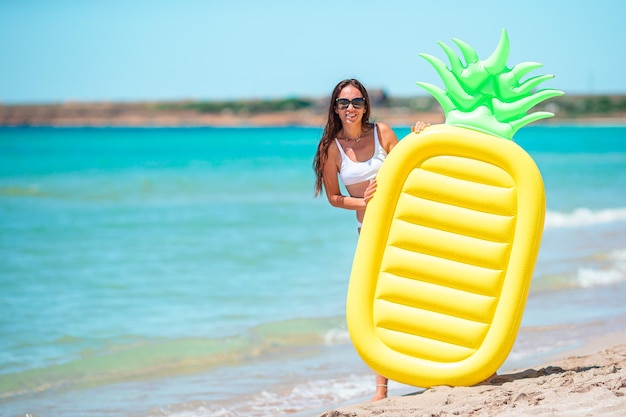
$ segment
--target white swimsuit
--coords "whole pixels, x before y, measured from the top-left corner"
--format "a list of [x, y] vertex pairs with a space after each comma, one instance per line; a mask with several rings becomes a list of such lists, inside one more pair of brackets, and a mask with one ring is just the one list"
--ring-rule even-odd
[[339, 142], [339, 140], [335, 138], [336, 143], [341, 155], [342, 160], [339, 175], [345, 186], [348, 186], [373, 179], [377, 174], [383, 162], [387, 155], [387, 153], [379, 142], [376, 125], [374, 125], [374, 142], [375, 146], [373, 155], [368, 161], [358, 162], [353, 161], [347, 156]]

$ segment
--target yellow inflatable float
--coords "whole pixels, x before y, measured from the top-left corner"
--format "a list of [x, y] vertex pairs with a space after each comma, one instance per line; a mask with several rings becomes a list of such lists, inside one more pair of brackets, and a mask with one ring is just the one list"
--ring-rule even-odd
[[444, 82], [447, 92], [431, 84], [417, 83], [435, 95], [446, 115], [446, 124], [433, 126], [418, 134], [408, 134], [391, 152], [379, 172], [377, 192], [368, 205], [352, 268], [347, 299], [347, 319], [350, 335], [359, 354], [372, 369], [384, 376], [403, 383], [423, 387], [438, 385], [472, 385], [487, 379], [501, 366], [513, 346], [521, 321], [543, 230], [545, 199], [542, 177], [532, 158], [510, 139], [519, 128], [537, 119], [553, 116], [548, 112], [525, 113], [538, 102], [564, 93], [554, 90], [531, 91], [538, 83], [553, 76], [540, 76], [520, 83], [519, 78], [540, 64], [524, 63], [509, 70], [506, 66], [509, 49], [507, 34], [504, 30], [498, 48], [486, 61], [479, 61], [474, 50], [464, 42], [454, 39], [468, 63], [464, 66], [448, 46], [441, 44], [451, 63], [451, 69], [436, 58], [422, 54], [437, 70]]

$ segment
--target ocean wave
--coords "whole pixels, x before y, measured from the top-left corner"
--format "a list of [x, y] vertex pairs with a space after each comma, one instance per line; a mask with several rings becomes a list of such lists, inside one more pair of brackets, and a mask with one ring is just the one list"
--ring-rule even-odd
[[335, 327], [328, 330], [324, 336], [324, 341], [326, 346], [330, 346], [343, 345], [350, 343], [350, 336], [348, 331], [346, 327]]
[[[104, 348], [90, 350], [89, 354], [38, 367], [0, 374], [0, 400], [12, 398], [58, 388], [75, 388], [111, 384], [116, 382], [176, 375], [192, 371], [198, 372], [226, 365], [258, 360], [264, 356], [298, 354], [299, 350], [317, 346], [345, 344], [349, 343], [344, 317], [330, 317], [287, 320], [261, 324], [239, 335], [222, 338], [199, 337], [193, 338], [165, 339], [133, 338], [133, 344], [122, 338]], [[78, 343], [82, 340], [68, 336], [58, 339], [58, 343]]]
[[[327, 410], [330, 404], [339, 405], [366, 401], [373, 393], [373, 376], [369, 373], [360, 375], [353, 373], [333, 378], [319, 379], [290, 386], [274, 386], [264, 390], [239, 397], [235, 401], [231, 398], [220, 401], [202, 401], [191, 404], [177, 404], [164, 411], [162, 415], [169, 417], [225, 417], [248, 416], [252, 417], [289, 415], [302, 416], [319, 414]], [[423, 388], [409, 387], [398, 382], [389, 380], [390, 395], [406, 395], [408, 391], [412, 393], [423, 391]]]
[[587, 208], [579, 208], [569, 213], [551, 211], [547, 211], [546, 215], [545, 224], [545, 228], [573, 227], [577, 227], [611, 223], [615, 222], [626, 221], [626, 207], [618, 208], [595, 210], [591, 210]]
[[302, 411], [312, 407], [342, 402], [357, 397], [366, 395], [371, 392], [371, 380], [353, 374], [347, 377], [329, 380], [313, 381], [297, 385], [287, 392], [271, 392], [265, 391], [252, 397], [250, 402], [239, 403], [236, 410], [230, 410], [247, 416], [252, 409], [259, 415], [280, 415], [295, 411]]
[[275, 388], [240, 397], [234, 402], [230, 399], [226, 401], [196, 402], [189, 411], [189, 404], [183, 404], [170, 407], [163, 415], [171, 417], [189, 417], [193, 416], [214, 417], [257, 416], [284, 415], [298, 413], [298, 415], [305, 411], [340, 403], [371, 395], [372, 391], [372, 379], [366, 376], [353, 374], [337, 378], [319, 380], [298, 384], [288, 389]]
[[577, 284], [582, 287], [586, 288], [609, 285], [615, 284], [626, 280], [626, 248], [609, 253], [604, 269], [597, 269], [585, 267], [578, 269], [577, 278]]

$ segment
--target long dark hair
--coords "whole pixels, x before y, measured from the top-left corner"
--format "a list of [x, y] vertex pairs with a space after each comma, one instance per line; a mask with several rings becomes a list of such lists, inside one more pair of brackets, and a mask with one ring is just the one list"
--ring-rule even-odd
[[362, 128], [364, 131], [368, 129], [370, 114], [370, 100], [366, 89], [357, 79], [347, 79], [338, 83], [333, 90], [328, 108], [327, 121], [313, 161], [313, 166], [316, 176], [315, 186], [314, 188], [316, 197], [321, 193], [323, 185], [323, 169], [328, 157], [328, 150], [330, 145], [342, 127], [341, 120], [335, 110], [335, 101], [338, 97], [342, 89], [350, 85], [358, 89], [362, 94], [366, 101], [365, 109], [362, 121]]

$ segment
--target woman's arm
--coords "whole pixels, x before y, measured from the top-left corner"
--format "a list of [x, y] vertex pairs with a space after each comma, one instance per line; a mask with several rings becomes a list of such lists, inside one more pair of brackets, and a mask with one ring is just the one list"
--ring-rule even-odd
[[341, 157], [335, 143], [330, 145], [328, 152], [328, 157], [323, 169], [323, 181], [328, 201], [334, 207], [336, 207], [351, 210], [364, 210], [366, 206], [366, 201], [362, 198], [342, 195], [340, 187], [338, 177], [339, 170], [341, 161]]

